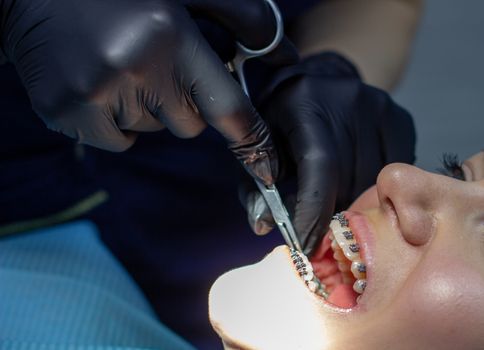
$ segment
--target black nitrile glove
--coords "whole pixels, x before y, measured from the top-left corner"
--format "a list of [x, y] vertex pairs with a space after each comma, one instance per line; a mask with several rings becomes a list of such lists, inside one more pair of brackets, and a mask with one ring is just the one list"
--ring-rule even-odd
[[186, 8], [215, 19], [223, 25], [248, 47], [260, 48], [271, 42], [275, 31], [275, 22], [269, 6], [263, 0], [252, 0], [241, 3], [235, 0], [216, 1], [212, 0], [83, 0], [5, 0], [0, 2], [0, 62], [3, 55], [14, 64], [30, 97], [34, 109], [48, 127], [87, 144], [113, 151], [123, 151], [134, 143], [137, 133], [159, 130], [165, 127], [179, 137], [195, 137], [209, 124], [217, 129], [227, 140], [229, 147], [241, 161], [247, 164], [250, 171], [270, 184], [277, 169], [277, 161], [268, 129], [239, 86], [202, 36]]
[[[293, 221], [305, 253], [310, 255], [326, 231], [331, 217], [335, 210], [345, 209], [363, 191], [375, 183], [377, 175], [384, 165], [393, 162], [405, 162], [410, 163], [414, 161], [415, 132], [411, 115], [393, 101], [387, 93], [363, 83], [353, 65], [336, 53], [324, 53], [306, 59], [297, 65], [279, 71], [263, 100], [260, 110], [270, 128], [279, 153], [281, 177], [295, 176], [297, 180], [297, 193]], [[248, 182], [241, 189], [241, 199], [245, 204], [252, 228], [259, 234], [266, 234], [274, 224], [269, 211], [262, 197]]]

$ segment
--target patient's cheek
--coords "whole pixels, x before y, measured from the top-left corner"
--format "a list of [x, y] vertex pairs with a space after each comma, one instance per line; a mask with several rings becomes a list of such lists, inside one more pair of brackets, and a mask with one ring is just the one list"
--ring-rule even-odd
[[482, 273], [466, 262], [458, 261], [444, 261], [440, 260], [438, 264], [428, 264], [409, 280], [407, 286], [402, 292], [402, 312], [406, 325], [415, 336], [421, 336], [435, 344], [440, 344], [444, 348], [448, 347], [450, 341], [455, 343], [467, 344], [471, 347], [482, 340], [482, 331], [484, 327], [484, 279]]

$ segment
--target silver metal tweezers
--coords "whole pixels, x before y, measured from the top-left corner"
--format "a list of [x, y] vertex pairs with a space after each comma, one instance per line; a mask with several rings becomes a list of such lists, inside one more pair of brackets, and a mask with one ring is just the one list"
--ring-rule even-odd
[[267, 186], [263, 184], [260, 180], [255, 180], [256, 183], [271, 211], [274, 219], [286, 242], [289, 247], [297, 251], [302, 252], [302, 249], [294, 228], [291, 221], [288, 213], [283, 203], [279, 193], [275, 185]]
[[[237, 50], [235, 58], [227, 66], [230, 71], [236, 73], [242, 88], [249, 98], [250, 97], [244, 74], [244, 62], [250, 58], [259, 57], [267, 54], [271, 51], [279, 44], [283, 37], [283, 26], [282, 17], [278, 8], [273, 0], [265, 0], [271, 8], [274, 14], [277, 26], [275, 37], [271, 43], [265, 48], [258, 50], [253, 50], [246, 47], [237, 41]], [[293, 249], [302, 253], [301, 246], [287, 211], [278, 192], [274, 184], [268, 187], [259, 180], [255, 180], [257, 185], [260, 190], [272, 213], [273, 217], [279, 228], [287, 244]]]

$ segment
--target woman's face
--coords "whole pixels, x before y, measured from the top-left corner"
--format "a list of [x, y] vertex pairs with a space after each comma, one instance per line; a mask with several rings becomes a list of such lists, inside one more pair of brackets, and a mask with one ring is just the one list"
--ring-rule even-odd
[[[287, 247], [278, 247], [259, 263], [232, 271], [220, 277], [213, 286], [210, 295], [210, 315], [213, 326], [222, 338], [227, 348], [274, 349], [456, 349], [482, 349], [484, 341], [484, 151], [465, 161], [463, 167], [466, 181], [426, 172], [410, 165], [395, 164], [385, 167], [378, 176], [377, 184], [358, 198], [345, 214], [360, 246], [360, 257], [366, 265], [367, 287], [357, 302], [355, 293], [347, 293], [346, 298], [329, 298], [330, 302], [310, 292], [296, 271]], [[341, 275], [332, 257], [331, 242], [327, 234], [311, 260], [320, 279], [328, 281], [329, 288], [336, 291]]]

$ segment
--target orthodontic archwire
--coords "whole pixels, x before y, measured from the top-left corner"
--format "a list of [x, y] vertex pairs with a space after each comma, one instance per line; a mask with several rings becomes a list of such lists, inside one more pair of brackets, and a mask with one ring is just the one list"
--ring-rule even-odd
[[[302, 277], [306, 284], [309, 289], [314, 293], [324, 298], [328, 300], [329, 294], [326, 290], [326, 287], [313, 272], [312, 265], [306, 255], [301, 252], [294, 249], [290, 247], [290, 255], [298, 273]], [[331, 218], [339, 221], [342, 226], [348, 226], [348, 221], [343, 213], [337, 213]]]
[[326, 299], [329, 297], [329, 293], [325, 290], [325, 286], [314, 273], [312, 266], [307, 256], [300, 252], [294, 249], [290, 248], [290, 255], [298, 273], [303, 279], [308, 288], [314, 293]]

